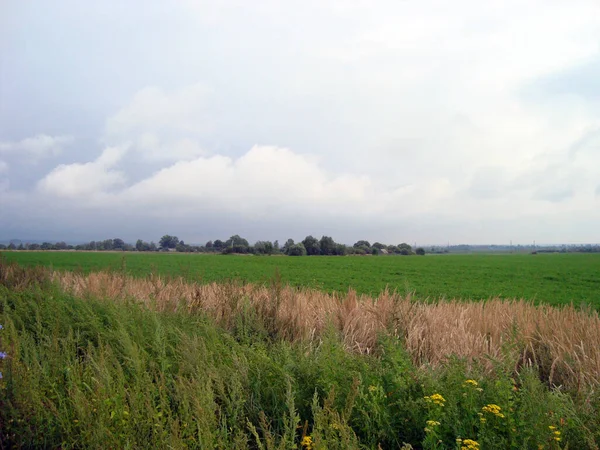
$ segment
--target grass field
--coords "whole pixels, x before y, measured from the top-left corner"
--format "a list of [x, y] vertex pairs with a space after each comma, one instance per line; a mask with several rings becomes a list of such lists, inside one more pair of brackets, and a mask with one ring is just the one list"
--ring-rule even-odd
[[9, 261], [15, 261], [26, 266], [38, 265], [49, 266], [59, 270], [80, 270], [86, 273], [105, 269], [125, 271], [133, 276], [145, 276], [151, 273], [169, 276], [181, 276], [188, 280], [211, 282], [235, 279], [247, 282], [267, 282], [279, 272], [282, 282], [295, 286], [311, 287], [331, 292], [345, 292], [350, 288], [364, 294], [376, 295], [387, 287], [400, 293], [414, 293], [417, 298], [434, 298], [487, 299], [492, 297], [519, 298], [556, 305], [574, 302], [575, 306], [584, 303], [600, 310], [600, 255], [593, 254], [435, 255], [420, 257], [272, 257], [175, 254], [67, 252], [4, 252], [3, 256]]
[[[376, 301], [350, 294], [333, 296], [317, 291], [223, 283], [208, 285], [127, 277], [116, 273], [77, 274], [0, 264], [0, 448], [55, 448], [59, 449], [152, 448], [303, 450], [378, 450], [597, 449], [600, 442], [600, 401], [595, 370], [586, 383], [579, 382], [586, 371], [597, 369], [598, 315], [579, 310], [496, 301], [484, 303], [442, 302], [434, 305], [383, 295]], [[361, 339], [356, 332], [372, 330], [375, 318], [381, 326], [370, 352], [354, 351], [348, 344]], [[495, 357], [485, 353], [461, 356], [451, 349], [454, 340], [458, 349], [503, 347]], [[307, 330], [321, 323], [320, 331], [301, 333], [303, 321], [310, 320]], [[502, 341], [492, 331], [499, 326], [504, 329]], [[447, 356], [435, 363], [435, 348]], [[144, 290], [158, 288], [153, 299]]]

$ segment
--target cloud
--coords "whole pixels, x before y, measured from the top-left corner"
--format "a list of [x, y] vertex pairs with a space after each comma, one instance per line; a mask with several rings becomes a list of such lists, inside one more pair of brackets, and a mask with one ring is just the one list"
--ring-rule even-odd
[[26, 138], [17, 142], [0, 142], [0, 155], [16, 155], [24, 159], [28, 159], [35, 162], [43, 158], [52, 157], [59, 155], [67, 145], [71, 144], [74, 140], [72, 136], [51, 136], [44, 134], [40, 134], [33, 137]]
[[55, 196], [60, 198], [83, 199], [87, 202], [92, 201], [95, 196], [99, 196], [125, 184], [126, 178], [124, 172], [112, 169], [123, 157], [128, 149], [121, 147], [110, 147], [105, 149], [97, 159], [91, 162], [60, 165], [38, 182], [37, 189], [43, 194]]
[[211, 92], [201, 83], [196, 83], [171, 92], [166, 92], [157, 87], [147, 87], [136, 93], [131, 102], [107, 119], [105, 129], [105, 141], [110, 145], [120, 144], [128, 141], [143, 161], [163, 162], [193, 159], [207, 152], [196, 140], [210, 132], [214, 126], [212, 122], [210, 96]]
[[[133, 0], [115, 11], [111, 2], [97, 3], [95, 15], [85, 8], [56, 8], [41, 20], [32, 8], [22, 6], [9, 18], [7, 55], [19, 55], [22, 29], [36, 30], [29, 39], [31, 58], [17, 58], [4, 72], [11, 89], [4, 92], [0, 118], [10, 136], [33, 136], [41, 130], [71, 130], [78, 133], [78, 147], [60, 152], [67, 142], [31, 153], [19, 142], [0, 144], [0, 158], [10, 164], [10, 187], [0, 199], [17, 227], [32, 223], [32, 204], [52, 205], [41, 224], [96, 226], [101, 235], [106, 230], [184, 227], [210, 239], [209, 230], [252, 231], [256, 237], [269, 238], [268, 230], [299, 230], [398, 241], [415, 239], [438, 243], [459, 238], [469, 242], [515, 239], [534, 230], [539, 240], [541, 224], [549, 238], [560, 237], [554, 223], [581, 233], [576, 236], [595, 237], [600, 173], [600, 112], [595, 81], [599, 66], [600, 4], [595, 0], [561, 2], [505, 0], [502, 4], [472, 0], [408, 2], [376, 0], [282, 2], [270, 0], [252, 3], [237, 0], [180, 2], [167, 9]], [[56, 156], [29, 167], [19, 155], [35, 155]], [[136, 21], [136, 40], [129, 37], [131, 20]], [[97, 39], [108, 28], [114, 39]]]
[[5, 161], [0, 160], [0, 174], [8, 172], [9, 166]]

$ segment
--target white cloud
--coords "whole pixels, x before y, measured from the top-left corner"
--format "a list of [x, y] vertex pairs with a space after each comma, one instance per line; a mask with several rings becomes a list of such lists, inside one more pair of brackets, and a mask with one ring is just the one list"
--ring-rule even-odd
[[0, 142], [0, 154], [9, 155], [15, 155], [34, 161], [44, 158], [57, 156], [62, 152], [63, 148], [73, 142], [73, 136], [51, 136], [44, 134], [40, 134], [36, 136], [27, 138], [17, 142]]
[[0, 160], [0, 174], [8, 172], [9, 166], [5, 161]]
[[200, 82], [172, 92], [166, 92], [156, 87], [148, 87], [141, 90], [135, 95], [131, 102], [107, 120], [105, 130], [105, 140], [111, 145], [120, 144], [125, 141], [132, 143], [132, 150], [137, 152], [143, 160], [158, 162], [163, 162], [193, 159], [206, 153], [195, 139], [210, 132], [214, 127], [210, 112], [210, 91]]
[[95, 161], [86, 163], [63, 164], [58, 166], [38, 182], [38, 192], [63, 198], [80, 199], [87, 203], [91, 201], [96, 197], [106, 193], [117, 187], [123, 186], [126, 180], [125, 174], [113, 168], [121, 159], [127, 150], [123, 147], [110, 147], [105, 149]]

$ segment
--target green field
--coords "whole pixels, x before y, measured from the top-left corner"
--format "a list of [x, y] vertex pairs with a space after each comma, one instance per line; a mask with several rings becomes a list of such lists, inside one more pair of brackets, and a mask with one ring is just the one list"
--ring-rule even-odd
[[234, 279], [251, 282], [269, 282], [278, 271], [283, 282], [296, 286], [306, 286], [331, 291], [346, 292], [350, 287], [360, 293], [376, 294], [387, 287], [402, 293], [414, 293], [417, 298], [487, 299], [491, 297], [520, 298], [557, 305], [572, 302], [577, 305], [587, 303], [600, 310], [600, 254], [552, 254], [454, 255], [435, 255], [420, 257], [272, 257], [181, 254], [73, 252], [4, 252], [3, 257], [27, 266], [43, 265], [62, 270], [80, 270], [87, 272], [105, 269], [124, 270], [133, 276], [145, 276], [152, 273], [168, 276], [182, 276], [187, 279], [208, 282]]

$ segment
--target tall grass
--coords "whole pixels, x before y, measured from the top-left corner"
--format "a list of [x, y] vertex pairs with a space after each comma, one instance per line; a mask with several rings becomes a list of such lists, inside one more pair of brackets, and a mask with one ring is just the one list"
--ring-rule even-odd
[[[550, 326], [559, 318], [577, 320], [579, 326], [598, 326], [595, 314], [572, 310], [537, 309], [522, 303], [451, 304], [424, 305], [385, 292], [378, 299], [328, 295], [306, 290], [293, 290], [275, 283], [269, 288], [232, 284], [203, 286], [156, 278], [135, 280], [116, 274], [61, 274], [0, 264], [0, 349], [8, 354], [0, 363], [0, 448], [314, 448], [318, 449], [399, 448], [405, 443], [417, 448], [461, 448], [456, 439], [474, 439], [483, 448], [598, 448], [600, 433], [597, 376], [563, 357], [582, 380], [578, 384], [570, 371], [564, 372], [572, 393], [555, 388], [559, 364], [547, 368], [539, 362], [554, 359], [552, 351], [565, 351], [568, 333], [557, 330], [552, 344], [541, 340], [546, 326], [538, 325], [537, 338], [528, 340], [514, 320], [505, 320], [506, 328], [478, 323], [512, 307], [523, 315], [522, 321], [537, 320]], [[482, 348], [480, 341], [462, 336], [491, 333]], [[498, 404], [503, 418], [484, 410], [485, 405]], [[456, 335], [470, 350], [461, 349], [445, 331]], [[444, 398], [442, 404], [425, 400], [436, 392]], [[572, 333], [580, 337], [593, 335], [575, 328]], [[451, 314], [467, 323], [452, 325]], [[432, 320], [441, 313], [446, 320]]]
[[345, 347], [354, 351], [368, 354], [376, 350], [378, 338], [382, 332], [400, 338], [416, 366], [443, 364], [452, 355], [484, 363], [500, 359], [516, 368], [534, 365], [548, 384], [579, 390], [586, 386], [598, 385], [600, 377], [600, 317], [597, 311], [566, 306], [559, 308], [546, 305], [536, 305], [520, 300], [509, 301], [496, 299], [481, 302], [445, 301], [434, 303], [415, 302], [409, 297], [386, 291], [375, 298], [350, 292], [344, 295], [329, 294], [311, 289], [299, 289], [281, 285], [276, 279], [270, 287], [230, 282], [223, 284], [206, 284], [190, 283], [180, 278], [167, 279], [156, 276], [140, 279], [113, 272], [100, 272], [87, 275], [71, 272], [52, 272], [52, 278], [73, 295], [84, 297], [101, 297], [117, 300], [134, 299], [157, 311], [172, 311], [203, 312], [229, 331], [244, 324], [239, 323], [240, 314], [254, 314], [264, 328], [261, 332], [293, 342], [317, 342], [330, 324], [342, 335]]

